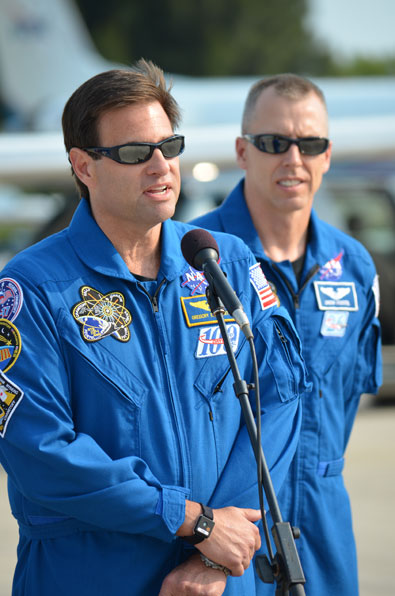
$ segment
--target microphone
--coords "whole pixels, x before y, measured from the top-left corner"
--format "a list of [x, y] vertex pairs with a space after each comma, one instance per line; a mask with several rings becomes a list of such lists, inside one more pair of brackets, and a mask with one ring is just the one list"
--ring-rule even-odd
[[217, 263], [219, 259], [219, 250], [217, 242], [214, 238], [207, 230], [201, 229], [193, 229], [186, 233], [181, 240], [181, 250], [186, 261], [195, 269], [204, 272], [206, 279], [214, 293], [221, 299], [225, 307], [240, 327], [244, 334], [248, 339], [253, 337], [248, 318], [239, 299], [229, 283], [224, 273]]

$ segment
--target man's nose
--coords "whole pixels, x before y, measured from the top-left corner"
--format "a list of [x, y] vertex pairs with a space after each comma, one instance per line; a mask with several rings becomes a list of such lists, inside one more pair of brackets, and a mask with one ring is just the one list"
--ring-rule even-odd
[[297, 144], [296, 143], [292, 143], [289, 148], [284, 154], [284, 163], [295, 164], [295, 163], [300, 164], [302, 163], [302, 155]]
[[161, 173], [159, 174], [167, 173], [170, 167], [169, 160], [166, 159], [159, 148], [155, 148], [152, 156], [148, 162], [148, 170], [150, 174], [154, 174]]

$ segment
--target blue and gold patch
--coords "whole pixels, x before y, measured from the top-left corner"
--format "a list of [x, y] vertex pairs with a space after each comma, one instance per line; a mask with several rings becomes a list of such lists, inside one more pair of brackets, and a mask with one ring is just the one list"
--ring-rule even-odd
[[22, 390], [17, 385], [13, 383], [0, 371], [0, 437], [4, 437], [8, 423], [17, 406], [18, 406], [24, 394]]
[[5, 319], [0, 319], [0, 371], [7, 371], [14, 365], [21, 351], [21, 339], [19, 331], [13, 323]]
[[81, 286], [80, 293], [83, 300], [75, 305], [72, 310], [72, 314], [74, 318], [81, 326], [81, 333], [84, 340], [88, 342], [94, 342], [111, 335], [119, 341], [126, 342], [130, 340], [130, 333], [129, 326], [132, 321], [132, 317], [128, 309], [124, 306], [125, 302], [124, 296], [118, 292], [111, 292], [105, 295], [89, 286]]
[[[181, 304], [188, 327], [191, 327], [201, 325], [207, 325], [218, 324], [217, 318], [212, 314], [205, 294], [199, 294], [199, 295], [187, 297], [181, 297]], [[228, 322], [234, 321], [234, 319], [226, 312], [223, 319]]]

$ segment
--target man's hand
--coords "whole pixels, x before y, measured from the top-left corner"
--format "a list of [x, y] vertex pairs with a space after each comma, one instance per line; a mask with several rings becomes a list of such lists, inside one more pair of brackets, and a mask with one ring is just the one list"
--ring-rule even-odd
[[[195, 545], [195, 547], [211, 560], [228, 568], [233, 576], [241, 576], [247, 568], [256, 550], [260, 549], [261, 543], [259, 531], [253, 522], [258, 521], [261, 517], [260, 510], [229, 507], [213, 510], [215, 526], [211, 533], [210, 537]], [[192, 535], [195, 522], [201, 511], [200, 504], [186, 500], [185, 521], [177, 532], [177, 536]]]
[[159, 596], [221, 596], [225, 590], [226, 584], [226, 577], [223, 571], [218, 570], [206, 567], [200, 558], [200, 554], [194, 554], [189, 559], [172, 570], [163, 581]]
[[261, 541], [258, 528], [253, 524], [261, 518], [261, 514], [259, 510], [251, 509], [244, 509], [233, 507], [228, 507], [214, 510], [214, 516], [215, 526], [209, 538], [195, 546], [199, 550], [210, 559], [230, 569], [232, 575], [237, 576], [241, 576], [248, 567], [255, 553], [261, 547]]

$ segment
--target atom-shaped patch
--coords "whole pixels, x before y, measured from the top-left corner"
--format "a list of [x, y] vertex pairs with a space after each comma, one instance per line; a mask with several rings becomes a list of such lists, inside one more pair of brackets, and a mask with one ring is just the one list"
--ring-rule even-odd
[[118, 292], [111, 292], [105, 295], [89, 286], [81, 286], [80, 293], [83, 300], [75, 305], [72, 310], [72, 314], [74, 318], [81, 326], [81, 330], [82, 336], [85, 341], [92, 342], [97, 341], [111, 335], [120, 341], [125, 342], [129, 341], [130, 335], [129, 326], [132, 320], [132, 317], [128, 309], [124, 307], [125, 301], [124, 296]]

